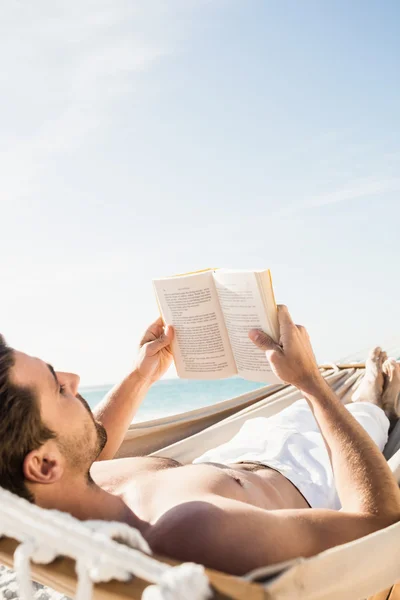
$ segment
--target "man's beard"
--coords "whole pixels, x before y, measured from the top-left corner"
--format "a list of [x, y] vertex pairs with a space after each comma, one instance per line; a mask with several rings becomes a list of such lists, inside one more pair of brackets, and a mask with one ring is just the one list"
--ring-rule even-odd
[[[78, 434], [73, 434], [62, 439], [58, 438], [58, 444], [62, 453], [67, 459], [70, 466], [75, 470], [81, 471], [85, 470], [88, 481], [93, 482], [89, 471], [91, 466], [97, 459], [107, 443], [107, 433], [105, 428], [99, 421], [95, 420], [92, 412], [86, 400], [77, 393], [77, 397], [86, 409], [91, 420], [86, 423], [82, 431]], [[96, 441], [94, 445], [88, 447], [88, 442], [92, 439], [93, 433], [93, 426], [96, 433]]]
[[97, 449], [97, 453], [95, 457], [93, 463], [97, 459], [106, 445], [107, 441], [107, 433], [105, 427], [99, 421], [95, 420], [92, 412], [89, 405], [85, 399], [78, 393], [76, 397], [77, 397], [81, 402], [86, 409], [96, 429], [98, 446]]

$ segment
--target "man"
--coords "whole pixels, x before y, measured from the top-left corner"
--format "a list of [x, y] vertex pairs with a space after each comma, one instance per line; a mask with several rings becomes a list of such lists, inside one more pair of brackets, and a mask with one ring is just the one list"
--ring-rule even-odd
[[356, 402], [346, 409], [320, 375], [306, 330], [294, 324], [286, 308], [281, 306], [279, 312], [281, 337], [279, 346], [261, 331], [253, 330], [249, 334], [254, 343], [265, 351], [275, 373], [283, 380], [296, 386], [306, 398], [274, 418], [249, 420], [233, 440], [197, 459], [198, 464], [182, 466], [168, 459], [146, 457], [111, 460], [116, 452], [138, 406], [152, 383], [164, 374], [171, 362], [170, 344], [173, 334], [172, 327], [164, 330], [160, 319], [148, 329], [142, 341], [138, 361], [131, 374], [113, 390], [93, 415], [77, 391], [79, 379], [76, 375], [58, 372], [44, 362], [8, 348], [4, 340], [0, 341], [0, 484], [43, 507], [66, 511], [80, 519], [97, 519], [122, 521], [138, 528], [155, 552], [185, 561], [192, 561], [233, 574], [242, 574], [255, 568], [300, 556], [311, 556], [330, 547], [354, 540], [400, 520], [400, 492], [381, 452], [386, 441], [389, 421], [385, 414], [396, 416], [400, 377], [397, 365], [378, 348], [370, 356], [365, 377]]

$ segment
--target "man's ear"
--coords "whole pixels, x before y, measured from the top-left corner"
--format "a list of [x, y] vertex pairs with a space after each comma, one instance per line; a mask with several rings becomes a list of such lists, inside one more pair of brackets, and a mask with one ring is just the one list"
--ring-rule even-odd
[[38, 449], [32, 451], [24, 457], [23, 470], [25, 478], [31, 483], [48, 484], [55, 483], [61, 479], [64, 470], [62, 457], [56, 446], [46, 443]]

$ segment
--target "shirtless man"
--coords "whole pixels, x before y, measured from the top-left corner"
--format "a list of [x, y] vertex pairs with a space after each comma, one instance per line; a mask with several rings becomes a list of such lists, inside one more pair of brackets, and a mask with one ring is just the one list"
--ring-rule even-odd
[[79, 378], [73, 374], [58, 372], [41, 360], [10, 349], [0, 338], [0, 484], [43, 507], [66, 511], [80, 519], [100, 519], [126, 522], [139, 530], [155, 552], [180, 560], [197, 562], [233, 574], [243, 574], [255, 568], [300, 556], [308, 557], [333, 546], [354, 540], [400, 520], [400, 492], [381, 452], [386, 441], [389, 421], [385, 414], [393, 416], [400, 387], [400, 376], [397, 365], [376, 348], [368, 362], [367, 373], [357, 401], [348, 409], [344, 407], [320, 375], [306, 330], [294, 324], [286, 308], [279, 307], [281, 339], [278, 346], [262, 332], [254, 330], [249, 334], [254, 343], [265, 351], [275, 373], [283, 380], [296, 386], [306, 398], [276, 417], [249, 420], [231, 441], [199, 458], [198, 463], [182, 466], [171, 460], [151, 457], [113, 459], [136, 410], [152, 383], [164, 374], [171, 362], [170, 343], [174, 332], [158, 321], [146, 331], [135, 368], [108, 396], [93, 414], [78, 393]]

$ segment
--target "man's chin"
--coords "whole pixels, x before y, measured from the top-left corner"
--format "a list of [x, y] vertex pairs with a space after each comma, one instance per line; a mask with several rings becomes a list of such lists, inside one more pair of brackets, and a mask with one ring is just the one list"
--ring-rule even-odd
[[107, 441], [107, 433], [104, 427], [101, 422], [95, 420], [93, 414], [87, 401], [79, 394], [75, 395], [81, 402], [86, 409], [92, 420], [95, 426], [97, 435], [98, 447], [98, 453], [95, 460], [97, 459], [106, 445]]

